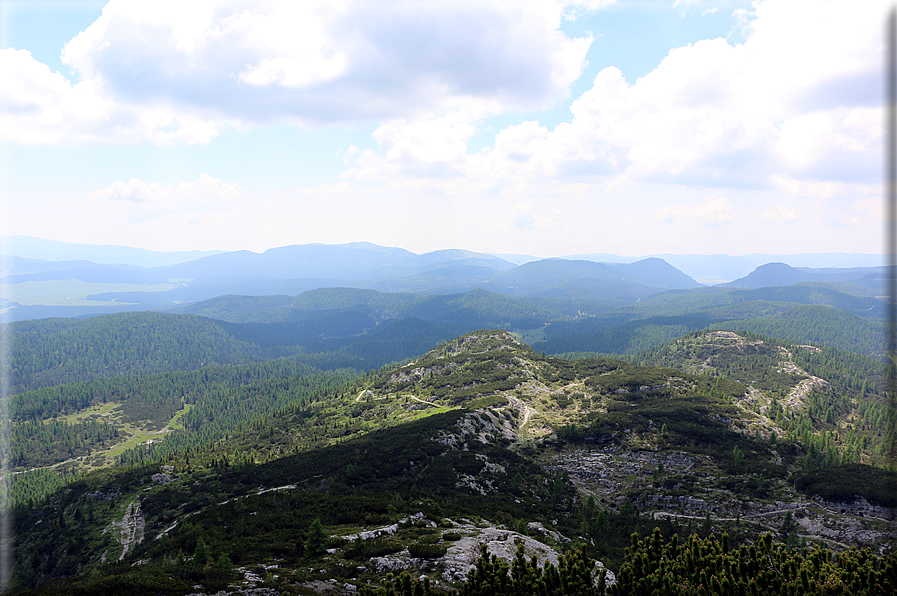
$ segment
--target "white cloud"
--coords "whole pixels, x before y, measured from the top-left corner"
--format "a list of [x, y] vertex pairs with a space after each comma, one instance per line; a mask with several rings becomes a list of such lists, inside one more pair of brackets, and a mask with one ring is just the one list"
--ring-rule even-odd
[[428, 121], [389, 121], [380, 126], [372, 135], [379, 145], [386, 161], [394, 163], [421, 165], [428, 175], [440, 176], [432, 169], [441, 165], [462, 163], [465, 159], [468, 141], [475, 131], [475, 126], [464, 119], [456, 112]]
[[857, 201], [850, 207], [851, 211], [863, 214], [868, 220], [879, 221], [882, 219], [883, 211], [883, 206], [881, 201], [870, 198], [864, 198]]
[[520, 124], [507, 127], [496, 135], [493, 156], [505, 160], [517, 163], [526, 163], [535, 157], [537, 153], [543, 149], [549, 133], [548, 129], [542, 126], [537, 121], [527, 121]]
[[640, 178], [710, 184], [767, 184], [771, 175], [787, 173], [793, 177], [877, 180], [881, 142], [879, 77], [881, 50], [881, 27], [884, 2], [868, 2], [859, 6], [838, 1], [822, 2], [770, 0], [758, 3], [750, 34], [744, 45], [734, 45], [721, 38], [674, 49], [655, 70], [629, 86], [617, 70], [607, 69], [598, 75], [591, 90], [573, 102], [574, 128], [581, 128], [593, 145], [618, 155], [626, 173]]
[[588, 10], [598, 10], [617, 4], [617, 0], [565, 0], [564, 3], [567, 7], [571, 6], [581, 8]]
[[823, 180], [801, 180], [785, 175], [772, 177], [772, 186], [794, 197], [814, 197], [822, 199], [854, 199], [859, 196], [879, 196], [881, 192], [881, 184], [873, 182], [867, 183], [859, 183]]
[[[99, 19], [66, 44], [61, 58], [79, 74], [77, 85], [22, 52], [6, 49], [0, 60], [0, 119], [3, 139], [20, 143], [75, 143], [94, 141], [167, 143], [178, 140], [193, 144], [207, 142], [225, 127], [284, 122], [306, 126], [367, 120], [430, 119], [460, 109], [475, 119], [509, 110], [528, 110], [549, 107], [566, 96], [585, 65], [585, 55], [592, 41], [590, 37], [572, 39], [559, 29], [566, 5], [556, 0], [520, 3], [497, 0], [467, 0], [449, 3], [340, 1], [238, 0], [157, 1], [110, 0]], [[591, 1], [588, 10], [607, 3]]]
[[188, 217], [207, 217], [212, 213], [219, 213], [233, 208], [237, 199], [242, 198], [243, 190], [236, 183], [226, 183], [222, 178], [214, 178], [204, 173], [194, 180], [182, 182], [176, 185], [161, 185], [157, 183], [149, 183], [136, 179], [115, 182], [108, 187], [96, 190], [85, 199], [83, 204], [86, 208], [118, 211], [121, 218], [129, 221], [142, 220], [160, 217], [175, 213]]
[[718, 225], [728, 221], [732, 221], [734, 217], [732, 206], [727, 199], [719, 197], [711, 198], [695, 207], [693, 214], [707, 225]]
[[[558, 245], [570, 242], [601, 242], [609, 253], [633, 242], [630, 231], [638, 228], [640, 238], [655, 243], [656, 250], [706, 250], [707, 243], [722, 251], [752, 252], [760, 241], [767, 251], [802, 252], [824, 240], [831, 250], [876, 250], [879, 221], [870, 210], [853, 207], [861, 197], [875, 201], [880, 187], [881, 118], [880, 93], [874, 79], [880, 66], [880, 3], [845, 9], [841, 3], [768, 0], [755, 5], [757, 15], [744, 45], [716, 38], [675, 49], [649, 74], [629, 84], [617, 68], [605, 68], [596, 76], [590, 89], [572, 101], [572, 119], [551, 129], [533, 119], [503, 127], [489, 145], [474, 153], [466, 149], [476, 114], [457, 110], [449, 116], [384, 124], [374, 135], [380, 148], [367, 151], [346, 170], [346, 180], [385, 181], [389, 192], [435, 198], [461, 211], [502, 222], [487, 231], [497, 237], [553, 238]], [[548, 209], [559, 209], [557, 217], [545, 225]], [[788, 235], [772, 234], [781, 225], [788, 226]], [[811, 63], [817, 50], [824, 64]], [[629, 249], [644, 255], [642, 246]]]
[[[134, 221], [155, 219], [181, 234], [198, 233], [168, 212], [181, 200], [193, 221], [227, 218], [238, 228], [273, 216], [282, 242], [335, 240], [318, 235], [329, 217], [338, 219], [347, 241], [364, 237], [387, 244], [418, 222], [439, 222], [437, 227], [419, 225], [422, 242], [473, 246], [487, 236], [495, 242], [524, 235], [542, 238], [544, 254], [555, 243], [607, 242], [606, 249], [632, 241], [636, 227], [642, 241], [660, 243], [670, 224], [677, 224], [681, 242], [705, 240], [734, 247], [737, 235], [755, 243], [758, 231], [782, 221], [792, 229], [794, 247], [839, 225], [869, 223], [880, 184], [881, 120], [880, 63], [883, 2], [846, 3], [841, 0], [759, 0], [745, 17], [746, 43], [709, 39], [672, 50], [655, 70], [631, 83], [614, 67], [603, 69], [572, 103], [570, 120], [551, 128], [529, 116], [499, 130], [483, 149], [471, 153], [469, 146], [486, 116], [553, 106], [581, 73], [590, 39], [571, 39], [559, 30], [561, 19], [608, 5], [604, 2], [499, 2], [361, 4], [355, 0], [317, 5], [250, 0], [142, 3], [113, 0], [100, 19], [66, 46], [65, 60], [79, 72], [77, 85], [20, 51], [0, 50], [0, 138], [19, 143], [149, 142], [206, 142], [223, 128], [286, 122], [304, 125], [351, 121], [377, 122], [374, 150], [350, 146], [338, 156], [347, 166], [341, 182], [266, 198], [268, 207], [237, 212], [237, 199], [225, 204], [229, 185], [218, 179], [197, 191], [208, 203], [193, 204], [185, 189], [124, 180], [92, 195], [93, 207], [119, 212]], [[705, 9], [686, 1], [680, 8]]]
[[596, 11], [618, 4], [617, 0], [563, 0], [565, 11], [565, 17], [569, 19], [575, 19], [578, 13], [585, 11]]
[[46, 65], [35, 60], [27, 50], [0, 49], [0, 141], [29, 145], [34, 144], [78, 144], [109, 141], [126, 143], [147, 141], [162, 145], [178, 140], [194, 143], [205, 143], [218, 134], [216, 126], [210, 122], [194, 116], [188, 111], [175, 109], [161, 102], [151, 106], [136, 106], [114, 101], [106, 95], [95, 80], [87, 80], [74, 85], [58, 72], [51, 72]]
[[785, 207], [780, 204], [776, 204], [770, 209], [761, 213], [760, 214], [764, 221], [783, 222], [788, 222], [796, 220], [799, 215], [797, 210]]
[[[612, 176], [648, 182], [665, 182], [721, 188], [732, 187], [774, 188], [786, 179], [808, 183], [875, 184], [880, 178], [881, 114], [879, 82], [883, 2], [867, 2], [858, 7], [834, 0], [827, 2], [769, 0], [757, 3], [749, 37], [744, 44], [732, 44], [720, 37], [673, 49], [656, 69], [631, 85], [614, 66], [598, 73], [591, 88], [571, 103], [572, 121], [550, 130], [533, 121], [507, 127], [496, 135], [494, 145], [472, 157], [457, 150], [456, 165], [477, 181], [494, 175], [516, 180], [556, 177], [568, 180], [590, 175], [595, 180]], [[405, 171], [415, 171], [410, 162], [417, 158], [409, 153]], [[372, 158], [366, 164], [370, 171], [377, 167]], [[379, 166], [389, 172], [392, 164], [383, 163]]]

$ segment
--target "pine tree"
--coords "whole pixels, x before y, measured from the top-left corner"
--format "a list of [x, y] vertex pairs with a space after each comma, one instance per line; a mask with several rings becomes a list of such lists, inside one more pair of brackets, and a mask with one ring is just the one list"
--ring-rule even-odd
[[197, 541], [195, 549], [193, 558], [193, 562], [200, 566], [205, 566], [208, 561], [208, 551], [204, 539], [200, 536]]
[[323, 553], [326, 549], [328, 539], [328, 535], [324, 531], [319, 518], [315, 518], [310, 524], [305, 545], [305, 553], [309, 556], [314, 556]]

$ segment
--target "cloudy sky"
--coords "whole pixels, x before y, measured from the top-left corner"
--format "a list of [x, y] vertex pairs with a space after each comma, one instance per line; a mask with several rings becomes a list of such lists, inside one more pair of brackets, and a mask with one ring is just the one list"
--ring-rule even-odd
[[3, 194], [0, 232], [75, 242], [116, 244], [162, 250], [214, 249], [258, 251], [288, 244], [366, 241], [422, 252], [445, 248], [545, 256], [572, 254], [882, 252], [882, 71], [884, 0], [520, 0], [384, 1], [204, 0], [0, 1], [0, 188]]

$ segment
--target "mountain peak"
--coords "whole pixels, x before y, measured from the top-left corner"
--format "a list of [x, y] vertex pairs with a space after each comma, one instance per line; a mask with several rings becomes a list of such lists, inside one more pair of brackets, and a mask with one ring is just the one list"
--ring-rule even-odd
[[813, 276], [807, 272], [781, 262], [772, 262], [757, 267], [753, 272], [744, 277], [722, 285], [730, 287], [755, 288], [782, 286], [786, 286], [813, 280]]
[[507, 350], [515, 352], [523, 351], [532, 352], [532, 348], [516, 339], [513, 335], [504, 330], [480, 330], [466, 334], [444, 343], [431, 350], [422, 360], [432, 360], [442, 358], [458, 356], [464, 354], [474, 355], [501, 350]]

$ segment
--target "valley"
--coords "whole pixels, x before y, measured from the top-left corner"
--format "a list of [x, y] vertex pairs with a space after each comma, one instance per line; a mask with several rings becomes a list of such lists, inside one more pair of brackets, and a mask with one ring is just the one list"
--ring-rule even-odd
[[728, 541], [740, 550], [772, 540], [794, 558], [824, 550], [874, 553], [886, 570], [894, 559], [897, 476], [890, 470], [887, 371], [880, 361], [882, 321], [878, 301], [842, 277], [832, 282], [805, 281], [788, 287], [735, 287], [635, 290], [613, 285], [617, 298], [578, 299], [598, 282], [574, 283], [591, 265], [548, 264], [502, 275], [530, 289], [506, 294], [477, 289], [451, 294], [390, 293], [361, 288], [320, 288], [290, 296], [221, 296], [179, 307], [180, 312], [129, 312], [79, 319], [38, 319], [12, 323], [11, 443], [2, 455], [9, 471], [0, 494], [16, 519], [12, 592], [26, 594], [203, 594], [255, 590], [258, 594], [373, 593], [390, 574], [409, 574], [421, 589], [447, 590], [482, 572], [481, 547], [509, 565], [534, 555], [540, 564], [565, 565], [568, 550], [598, 562], [588, 573], [612, 592], [629, 584], [633, 534]]

